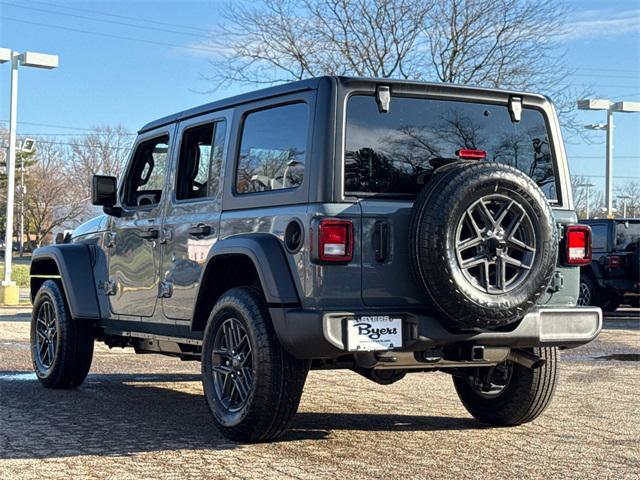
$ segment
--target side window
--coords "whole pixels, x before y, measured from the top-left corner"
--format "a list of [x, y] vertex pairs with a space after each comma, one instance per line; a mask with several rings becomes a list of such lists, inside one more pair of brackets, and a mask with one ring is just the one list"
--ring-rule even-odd
[[124, 205], [128, 207], [134, 207], [153, 206], [159, 204], [162, 196], [165, 176], [169, 137], [165, 136], [141, 143], [136, 150], [126, 178], [123, 200]]
[[177, 179], [176, 196], [177, 200], [182, 200], [204, 198], [214, 196], [218, 190], [220, 168], [224, 146], [225, 123], [223, 121], [199, 126], [188, 129], [184, 132], [181, 145]]
[[226, 120], [215, 122], [213, 145], [211, 157], [210, 189], [209, 189], [211, 196], [215, 196], [219, 190], [220, 180], [221, 166], [224, 160], [224, 152], [226, 132]]
[[309, 109], [307, 103], [296, 103], [250, 113], [246, 116], [243, 127], [240, 151], [236, 175], [236, 191], [241, 194], [295, 188], [302, 183], [304, 176], [304, 166], [307, 142]]
[[592, 249], [595, 251], [605, 251], [607, 248], [607, 225], [603, 224], [591, 224], [592, 236]]

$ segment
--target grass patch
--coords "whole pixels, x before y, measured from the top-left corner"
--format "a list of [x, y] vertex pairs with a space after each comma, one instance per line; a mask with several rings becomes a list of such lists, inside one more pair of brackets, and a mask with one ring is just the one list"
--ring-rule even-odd
[[[20, 264], [12, 263], [12, 280], [16, 282], [19, 287], [30, 287], [30, 280], [29, 276], [30, 270], [30, 265], [26, 264]], [[0, 263], [0, 278], [4, 278], [4, 263]]]

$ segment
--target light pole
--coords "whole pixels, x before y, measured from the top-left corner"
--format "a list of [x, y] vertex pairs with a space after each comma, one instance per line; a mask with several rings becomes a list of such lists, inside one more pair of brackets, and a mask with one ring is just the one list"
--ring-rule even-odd
[[27, 138], [20, 142], [20, 159], [21, 163], [20, 168], [20, 173], [21, 177], [20, 182], [20, 205], [19, 228], [19, 248], [20, 256], [22, 257], [24, 253], [24, 219], [26, 195], [26, 188], [24, 180], [25, 168], [24, 159], [25, 155], [32, 155], [35, 151], [35, 139]]
[[576, 186], [580, 187], [584, 187], [587, 189], [586, 194], [586, 219], [590, 219], [590, 189], [595, 186], [594, 184], [590, 183], [583, 183]]
[[17, 286], [11, 280], [12, 267], [14, 202], [15, 186], [16, 140], [17, 117], [18, 81], [18, 66], [52, 69], [58, 67], [58, 56], [39, 53], [29, 51], [21, 53], [2, 48], [0, 52], [0, 63], [11, 62], [9, 133], [9, 153], [6, 164], [7, 172], [7, 198], [5, 244], [5, 264], [4, 279], [0, 286], [0, 302], [7, 304], [17, 304], [19, 299], [19, 292]]
[[623, 202], [623, 218], [626, 218], [627, 216], [627, 201], [632, 199], [632, 197], [628, 195], [619, 195], [617, 198]]
[[583, 110], [607, 110], [607, 124], [588, 125], [585, 127], [597, 130], [606, 129], [606, 176], [605, 195], [607, 218], [613, 218], [612, 194], [613, 190], [613, 176], [612, 172], [613, 154], [613, 112], [640, 112], [640, 102], [619, 101], [614, 103], [610, 100], [606, 99], [584, 99], [577, 102], [578, 109]]

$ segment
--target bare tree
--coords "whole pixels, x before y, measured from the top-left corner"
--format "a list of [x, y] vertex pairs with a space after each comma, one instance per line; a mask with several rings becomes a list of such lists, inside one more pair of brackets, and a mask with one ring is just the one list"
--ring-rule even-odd
[[618, 201], [618, 215], [623, 216], [623, 202], [626, 201], [627, 217], [636, 217], [640, 216], [640, 181], [628, 181], [621, 186], [615, 188], [615, 192], [618, 197], [630, 197], [625, 199], [619, 198]]
[[38, 147], [37, 161], [31, 168], [26, 180], [27, 188], [27, 194], [25, 200], [25, 216], [27, 221], [28, 231], [34, 233], [36, 243], [39, 247], [50, 232], [55, 228], [62, 225], [81, 214], [86, 205], [86, 199], [81, 199], [77, 192], [77, 184], [68, 174], [66, 168], [66, 153], [64, 148], [52, 142], [40, 142]]
[[214, 88], [233, 82], [244, 84], [271, 84], [326, 74], [426, 80], [501, 88], [536, 89], [551, 95], [559, 106], [559, 112], [566, 120], [570, 117], [575, 99], [566, 87], [567, 69], [562, 52], [558, 49], [557, 40], [563, 31], [567, 10], [559, 0], [261, 0], [256, 2], [237, 1], [228, 3], [224, 11], [224, 21], [212, 35], [210, 43], [220, 54], [212, 60], [213, 74], [207, 76]]
[[214, 74], [208, 77], [217, 87], [231, 81], [249, 84], [269, 84], [327, 74], [409, 78], [420, 78], [418, 45], [430, 3], [422, 0], [264, 0], [252, 6], [242, 2], [228, 2], [224, 14], [225, 21], [211, 38], [211, 43], [221, 54], [221, 58], [213, 60]]
[[571, 176], [571, 185], [573, 193], [574, 205], [579, 219], [587, 219], [587, 209], [589, 211], [589, 217], [594, 218], [604, 205], [603, 192], [595, 188], [595, 186], [588, 187], [586, 186], [591, 184], [588, 177], [586, 177], [581, 175]]
[[118, 125], [114, 127], [106, 126], [96, 127], [94, 133], [71, 140], [66, 162], [66, 170], [81, 187], [79, 191], [82, 197], [87, 198], [90, 194], [92, 175], [99, 174], [118, 176], [123, 168], [132, 144], [133, 135], [122, 126]]

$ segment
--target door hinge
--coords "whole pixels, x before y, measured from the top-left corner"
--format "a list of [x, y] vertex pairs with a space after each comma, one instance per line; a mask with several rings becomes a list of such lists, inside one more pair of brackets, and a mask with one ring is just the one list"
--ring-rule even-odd
[[159, 292], [158, 297], [161, 298], [169, 298], [172, 296], [173, 292], [173, 283], [169, 281], [161, 281], [159, 287]]
[[559, 291], [564, 288], [564, 277], [561, 272], [556, 271], [553, 276], [550, 285], [549, 284], [548, 290], [550, 293], [554, 293]]
[[99, 283], [99, 288], [103, 290], [105, 295], [108, 296], [112, 296], [116, 294], [117, 292], [117, 282], [114, 280], [107, 280]]
[[521, 119], [523, 106], [522, 105], [522, 97], [518, 96], [513, 96], [509, 98], [508, 108], [510, 115], [512, 123], [518, 123]]
[[172, 240], [172, 229], [170, 228], [165, 228], [167, 227], [163, 228], [161, 232], [160, 243], [162, 244], [166, 244]]

